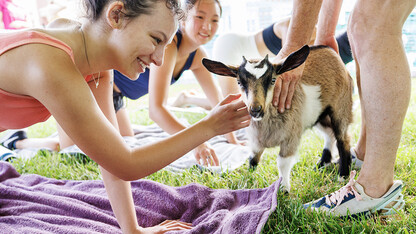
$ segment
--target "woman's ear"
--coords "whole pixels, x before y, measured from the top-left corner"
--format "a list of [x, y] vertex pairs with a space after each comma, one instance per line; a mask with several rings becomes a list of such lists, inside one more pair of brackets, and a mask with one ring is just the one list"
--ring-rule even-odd
[[107, 6], [106, 17], [107, 22], [112, 28], [117, 29], [121, 28], [123, 19], [124, 19], [124, 15], [122, 11], [124, 8], [124, 3], [120, 1], [115, 1], [111, 3], [110, 3], [108, 7]]

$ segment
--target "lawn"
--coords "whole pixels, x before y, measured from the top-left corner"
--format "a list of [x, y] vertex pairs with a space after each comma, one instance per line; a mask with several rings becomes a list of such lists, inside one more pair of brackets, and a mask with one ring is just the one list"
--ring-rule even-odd
[[[405, 186], [403, 191], [406, 203], [405, 209], [394, 216], [386, 219], [376, 217], [365, 219], [348, 220], [332, 217], [326, 217], [320, 214], [308, 213], [301, 208], [303, 204], [338, 189], [347, 182], [340, 184], [337, 180], [337, 168], [328, 168], [323, 171], [315, 171], [314, 166], [320, 157], [323, 141], [318, 133], [314, 130], [309, 130], [304, 134], [299, 151], [300, 160], [292, 170], [292, 190], [290, 194], [279, 193], [276, 211], [272, 214], [264, 228], [262, 233], [387, 233], [414, 233], [416, 229], [416, 169], [416, 136], [416, 98], [413, 94], [404, 125], [402, 140], [398, 152], [395, 170], [396, 170], [395, 178], [403, 181]], [[177, 174], [162, 170], [147, 177], [149, 179], [173, 186], [180, 186], [195, 182], [216, 189], [239, 189], [262, 188], [269, 186], [279, 178], [276, 163], [277, 148], [266, 151], [259, 166], [254, 172], [248, 170], [248, 164], [230, 173], [218, 175], [191, 169], [180, 174]], [[48, 177], [59, 179], [81, 180], [100, 179], [100, 173], [96, 163], [87, 159], [69, 157], [40, 151], [37, 156], [28, 161], [17, 160], [12, 163], [21, 174], [34, 173]], [[141, 100], [128, 102], [131, 120], [137, 124], [147, 125], [153, 123], [148, 117], [146, 97]], [[29, 127], [29, 137], [45, 137], [57, 131], [52, 118], [46, 122]], [[357, 141], [360, 124], [360, 113], [359, 108], [354, 111], [354, 122], [350, 129], [353, 144]], [[192, 85], [183, 85], [172, 86], [171, 95], [175, 95], [182, 89], [196, 88]], [[176, 113], [188, 119], [191, 123], [199, 120], [202, 115]], [[416, 80], [412, 78], [412, 93], [416, 93]]]

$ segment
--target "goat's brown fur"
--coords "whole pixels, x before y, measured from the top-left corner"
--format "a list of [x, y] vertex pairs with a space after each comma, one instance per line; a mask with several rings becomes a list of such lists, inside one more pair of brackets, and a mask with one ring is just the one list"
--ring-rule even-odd
[[[348, 127], [352, 120], [352, 80], [341, 59], [331, 48], [322, 46], [312, 47], [306, 51], [306, 46], [279, 64], [271, 65], [266, 57], [263, 61], [269, 65], [268, 70], [260, 77], [255, 77], [245, 69], [246, 63], [257, 64], [255, 68], [262, 68], [259, 60], [244, 61], [239, 67], [228, 66], [229, 71], [224, 70], [223, 64], [216, 62], [212, 64], [204, 61], [204, 65], [213, 73], [236, 77], [247, 96], [247, 105], [252, 116], [261, 120], [251, 122], [248, 132], [254, 155], [250, 162], [251, 166], [256, 167], [265, 148], [280, 146], [280, 151], [278, 160], [279, 172], [284, 178], [283, 183], [288, 191], [290, 189], [289, 176], [291, 168], [294, 164], [294, 160], [285, 161], [287, 157], [295, 156], [304, 130], [318, 124], [326, 130], [332, 129], [333, 135], [337, 141], [337, 146], [340, 156], [340, 176], [348, 177], [351, 160]], [[273, 78], [279, 79], [279, 69], [285, 68], [282, 72], [293, 69], [305, 62], [305, 67], [302, 76], [293, 96], [291, 108], [280, 114], [271, 102], [274, 89]], [[306, 91], [309, 87], [320, 90], [320, 96], [312, 97], [307, 95]], [[331, 161], [331, 156], [322, 154], [320, 166]], [[321, 104], [320, 108], [307, 106], [309, 104]], [[282, 164], [291, 164], [287, 166]]]

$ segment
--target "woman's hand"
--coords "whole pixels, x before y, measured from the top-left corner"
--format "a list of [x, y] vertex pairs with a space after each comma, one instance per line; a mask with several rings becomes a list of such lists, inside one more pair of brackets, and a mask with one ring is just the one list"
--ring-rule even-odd
[[241, 98], [240, 100], [241, 94], [230, 94], [222, 101], [216, 106], [210, 112], [203, 120], [208, 124], [208, 128], [214, 132], [214, 135], [221, 135], [249, 126], [251, 118], [249, 114], [246, 105]]
[[200, 145], [193, 150], [195, 158], [197, 162], [198, 163], [205, 166], [210, 166], [208, 165], [215, 166], [219, 166], [219, 161], [214, 150], [209, 143], [204, 143]]
[[175, 220], [167, 220], [158, 225], [153, 227], [143, 228], [140, 227], [135, 233], [140, 234], [160, 234], [165, 233], [171, 231], [185, 230], [189, 230], [193, 227], [191, 223], [187, 223]]

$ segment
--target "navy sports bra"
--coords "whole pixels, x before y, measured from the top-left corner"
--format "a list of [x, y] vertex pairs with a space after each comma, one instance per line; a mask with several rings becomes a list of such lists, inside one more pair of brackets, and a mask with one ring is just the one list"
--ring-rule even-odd
[[[119, 89], [121, 91], [122, 95], [134, 100], [139, 98], [149, 92], [148, 88], [149, 82], [149, 69], [147, 68], [145, 72], [139, 75], [139, 78], [136, 80], [132, 80], [122, 74], [118, 71], [114, 69], [114, 82]], [[177, 81], [184, 71], [189, 69], [193, 61], [194, 57], [196, 53], [196, 50], [189, 54], [189, 55], [184, 66], [179, 73], [177, 77], [172, 77], [171, 81], [171, 85]], [[181, 42], [182, 38], [182, 34], [180, 30], [176, 31], [177, 41], [177, 48], [179, 49]]]
[[352, 53], [350, 45], [347, 34], [347, 31], [344, 32], [344, 33], [337, 35], [336, 39], [338, 44], [339, 52], [339, 53], [344, 64], [346, 64], [352, 61], [353, 59]]
[[282, 42], [280, 38], [275, 35], [273, 28], [274, 24], [272, 24], [272, 25], [263, 30], [262, 35], [263, 33], [263, 39], [266, 46], [274, 55], [277, 55], [282, 48]]
[[[282, 48], [282, 42], [280, 38], [276, 36], [276, 35], [273, 30], [274, 23], [272, 25], [263, 30], [262, 35], [263, 33], [263, 39], [266, 46], [274, 55], [277, 55]], [[351, 49], [346, 31], [343, 33], [338, 35], [336, 38], [338, 44], [340, 56], [345, 65], [353, 60]]]

